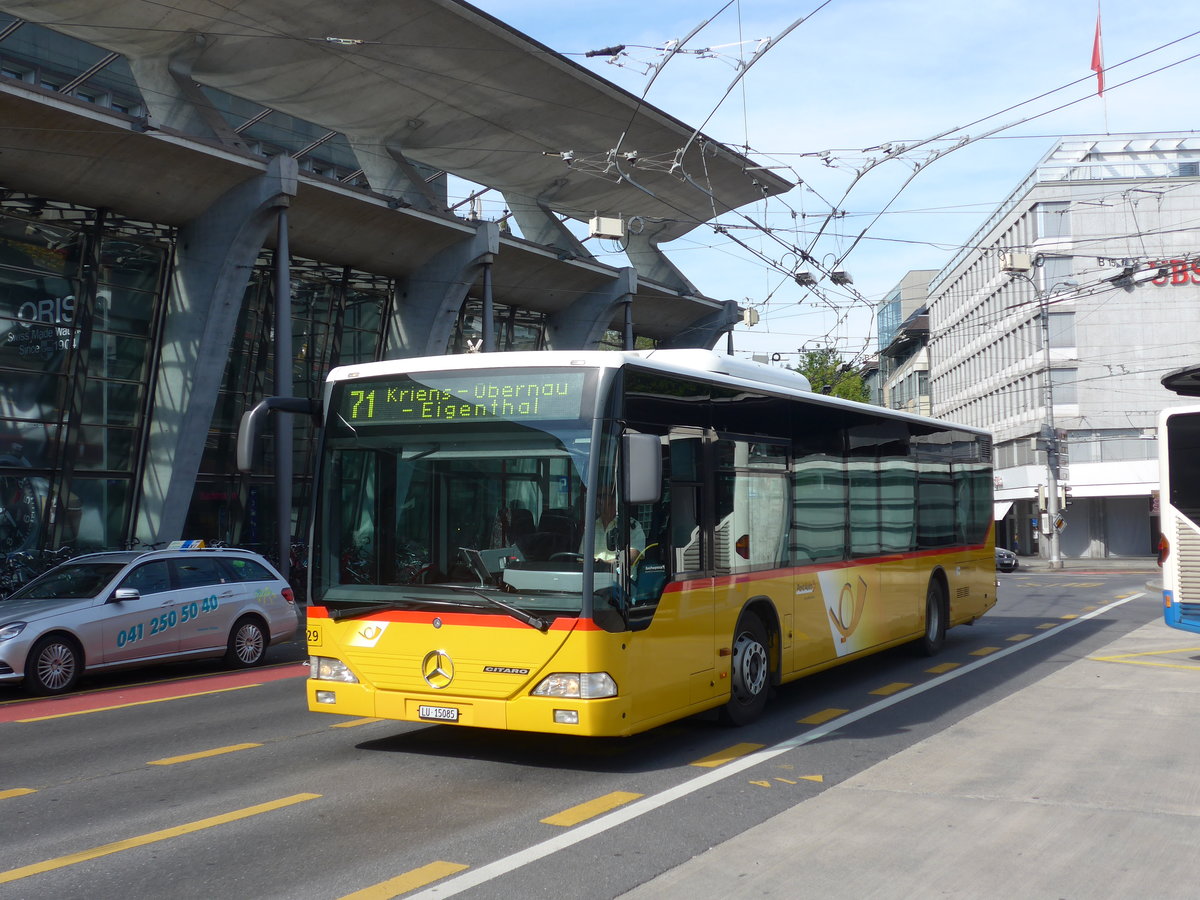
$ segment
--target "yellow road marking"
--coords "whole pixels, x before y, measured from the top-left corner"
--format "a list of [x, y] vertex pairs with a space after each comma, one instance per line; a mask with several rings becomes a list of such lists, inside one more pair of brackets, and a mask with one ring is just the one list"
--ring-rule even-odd
[[1163, 663], [1143, 661], [1139, 658], [1144, 657], [1163, 656], [1180, 653], [1193, 653], [1200, 652], [1200, 648], [1177, 648], [1172, 650], [1158, 651], [1152, 651], [1103, 657], [1088, 657], [1093, 660], [1155, 667], [1171, 668], [1189, 670], [1200, 670], [1200, 664]]
[[925, 670], [928, 674], [943, 674], [961, 666], [961, 664], [959, 663], [948, 662], [937, 665]]
[[971, 652], [969, 655], [981, 657], [989, 655], [999, 651], [1002, 648], [996, 647], [984, 647]]
[[408, 872], [389, 880], [344, 896], [341, 900], [389, 900], [404, 893], [409, 892], [445, 877], [467, 869], [467, 865], [438, 861]]
[[1082, 607], [1082, 611], [1089, 612], [1093, 611], [1099, 607], [1092, 605], [1088, 606]]
[[11, 789], [0, 791], [0, 800], [31, 794], [37, 791], [34, 789], [14, 788], [16, 789]]
[[1066, 620], [1073, 620], [1079, 618], [1079, 616], [1075, 614], [1067, 614], [1060, 617], [1061, 619]]
[[1036, 629], [1042, 630], [1046, 630], [1052, 628], [1057, 627], [1058, 622], [1046, 622], [1048, 623], [1043, 623], [1036, 626], [1035, 625]]
[[1026, 640], [1033, 636], [1030, 634], [1016, 634], [1005, 639], [1010, 642], [1016, 642]]
[[[197, 676], [191, 675], [161, 679], [155, 679], [142, 682], [131, 682], [121, 686], [121, 689], [132, 689], [145, 686], [158, 685], [195, 681]], [[114, 691], [113, 687], [105, 686], [96, 688], [76, 690], [71, 692], [70, 697], [81, 697], [96, 694], [108, 693]], [[293, 662], [284, 662], [264, 665], [258, 667], [258, 671], [263, 671], [295, 665]], [[20, 698], [15, 700], [0, 701], [0, 707], [17, 704], [25, 704], [31, 702], [27, 699]]]
[[570, 827], [644, 796], [639, 793], [617, 791], [578, 805], [541, 820], [545, 824]]
[[753, 743], [740, 743], [693, 762], [689, 765], [700, 767], [714, 768], [762, 748], [765, 745]]
[[841, 716], [849, 712], [849, 709], [829, 708], [813, 714], [798, 721], [797, 724], [812, 725], [819, 725]]
[[213, 695], [255, 687], [262, 686], [257, 683], [194, 693], [159, 698], [109, 706], [16, 720], [20, 723], [30, 723], [127, 708], [181, 699]]
[[381, 719], [372, 717], [368, 717], [335, 723], [330, 727], [345, 728], [355, 727], [381, 721]]
[[[771, 788], [774, 784], [769, 780], [750, 780], [750, 784], [766, 788]], [[823, 782], [823, 776], [819, 775], [812, 775], [810, 776], [799, 776], [801, 779], [820, 783]], [[790, 785], [798, 785], [797, 781], [791, 780], [776, 776], [774, 781]]]
[[885, 696], [889, 696], [911, 687], [912, 683], [892, 683], [868, 692], [873, 695]]
[[125, 850], [144, 846], [279, 809], [317, 798], [319, 794], [302, 793], [174, 827], [99, 846], [94, 848], [6, 871], [0, 873], [0, 884], [9, 883], [27, 877], [95, 859]]
[[243, 743], [189, 754], [149, 761], [146, 765], [159, 765], [163, 766], [192, 761], [262, 746], [260, 743]]

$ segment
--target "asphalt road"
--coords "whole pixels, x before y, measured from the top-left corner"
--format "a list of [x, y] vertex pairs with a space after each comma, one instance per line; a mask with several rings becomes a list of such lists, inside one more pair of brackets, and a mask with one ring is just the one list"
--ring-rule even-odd
[[88, 681], [83, 694], [56, 701], [28, 701], [16, 690], [0, 689], [0, 897], [43, 898], [173, 897], [383, 898], [408, 894], [424, 896], [609, 898], [618, 896], [1011, 694], [1158, 616], [1158, 597], [1146, 591], [1144, 574], [1029, 573], [1001, 575], [1000, 604], [975, 626], [952, 629], [943, 652], [932, 661], [905, 647], [781, 688], [762, 721], [741, 729], [726, 729], [711, 716], [697, 717], [629, 739], [585, 741], [325, 716], [304, 709], [302, 648], [292, 644], [272, 649], [272, 667], [222, 676], [213, 665], [166, 667]]

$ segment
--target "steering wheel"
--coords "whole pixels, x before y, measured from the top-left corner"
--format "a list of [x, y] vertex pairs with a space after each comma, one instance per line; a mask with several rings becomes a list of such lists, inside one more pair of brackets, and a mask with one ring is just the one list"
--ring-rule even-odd
[[549, 561], [570, 561], [582, 563], [583, 557], [581, 553], [563, 551], [554, 553], [549, 556]]
[[634, 559], [630, 567], [630, 571], [634, 572], [647, 554], [647, 552], [659, 546], [658, 543], [653, 543], [646, 546], [643, 550], [639, 551], [637, 555]]

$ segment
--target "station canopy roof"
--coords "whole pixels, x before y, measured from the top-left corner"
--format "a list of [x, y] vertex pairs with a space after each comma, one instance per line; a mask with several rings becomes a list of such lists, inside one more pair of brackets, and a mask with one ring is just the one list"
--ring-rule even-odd
[[349, 138], [390, 148], [407, 158], [511, 195], [537, 199], [554, 211], [583, 221], [595, 216], [640, 216], [655, 242], [673, 239], [720, 213], [790, 189], [793, 185], [694, 130], [469, 4], [450, 0], [338, 0], [240, 0], [236, 3], [176, 0], [169, 4], [143, 0], [0, 0], [0, 9], [134, 59], [184, 60], [191, 80], [345, 134]]

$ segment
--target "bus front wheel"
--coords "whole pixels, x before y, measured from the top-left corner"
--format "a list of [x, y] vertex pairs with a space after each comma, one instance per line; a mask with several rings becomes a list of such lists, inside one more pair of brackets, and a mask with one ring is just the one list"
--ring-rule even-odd
[[760, 716], [768, 700], [770, 685], [770, 665], [769, 638], [765, 627], [758, 616], [747, 612], [740, 619], [734, 637], [732, 652], [731, 697], [721, 710], [721, 718], [725, 723], [736, 726], [748, 724]]
[[923, 655], [932, 656], [940, 652], [945, 642], [947, 613], [945, 593], [941, 582], [936, 578], [932, 578], [929, 583], [926, 600], [925, 626], [920, 645]]

